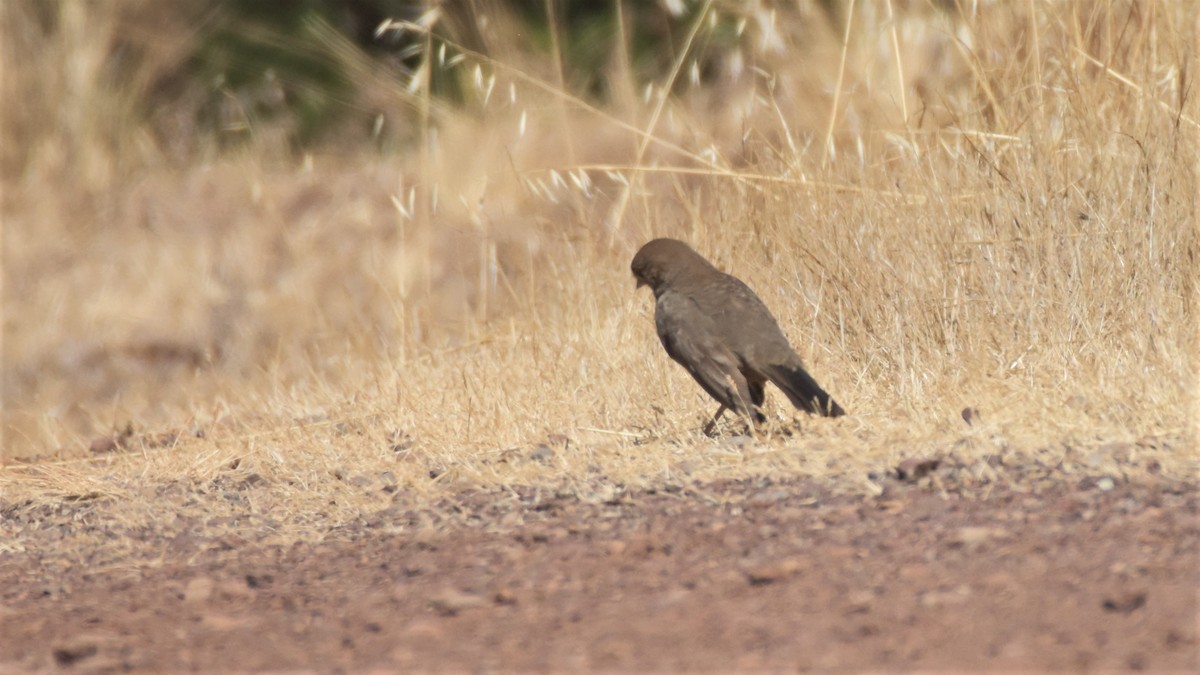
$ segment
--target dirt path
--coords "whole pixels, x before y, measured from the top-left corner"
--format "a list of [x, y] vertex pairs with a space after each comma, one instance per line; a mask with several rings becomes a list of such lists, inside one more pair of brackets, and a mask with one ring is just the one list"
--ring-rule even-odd
[[10, 503], [0, 513], [25, 550], [0, 553], [0, 670], [352, 669], [665, 670], [926, 668], [1197, 669], [1197, 605], [1200, 496], [1195, 486], [1163, 481], [1130, 484], [1064, 477], [980, 488], [892, 482], [879, 498], [833, 496], [810, 482], [740, 481], [630, 494], [602, 503], [513, 490], [465, 494], [421, 510], [391, 509], [334, 530], [321, 543], [265, 544], [231, 532], [158, 540], [149, 532], [128, 557], [97, 566], [64, 565], [56, 555], [46, 516]]

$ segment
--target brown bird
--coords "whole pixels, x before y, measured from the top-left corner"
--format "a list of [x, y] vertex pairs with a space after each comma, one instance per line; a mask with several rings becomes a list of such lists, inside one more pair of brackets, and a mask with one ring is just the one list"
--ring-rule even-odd
[[708, 434], [727, 408], [746, 418], [752, 425], [766, 421], [761, 409], [764, 402], [766, 380], [776, 384], [796, 408], [830, 417], [844, 416], [845, 411], [807, 372], [765, 304], [746, 284], [731, 275], [722, 272], [682, 241], [664, 238], [650, 241], [639, 250], [630, 265], [638, 287], [649, 285], [656, 298], [655, 320], [658, 336], [670, 357], [683, 366], [720, 407], [704, 431]]

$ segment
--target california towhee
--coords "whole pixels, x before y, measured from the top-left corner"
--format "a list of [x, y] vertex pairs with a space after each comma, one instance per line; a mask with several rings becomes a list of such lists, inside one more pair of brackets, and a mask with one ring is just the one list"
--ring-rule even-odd
[[796, 408], [834, 418], [846, 413], [810, 376], [767, 307], [747, 285], [733, 276], [722, 272], [682, 241], [663, 238], [648, 242], [636, 254], [630, 266], [639, 287], [649, 285], [656, 296], [655, 324], [661, 341], [670, 357], [684, 367], [708, 394], [722, 405], [704, 430], [708, 433], [726, 408], [734, 411], [754, 423], [766, 421], [761, 409], [764, 399], [764, 383], [769, 380], [781, 389]]

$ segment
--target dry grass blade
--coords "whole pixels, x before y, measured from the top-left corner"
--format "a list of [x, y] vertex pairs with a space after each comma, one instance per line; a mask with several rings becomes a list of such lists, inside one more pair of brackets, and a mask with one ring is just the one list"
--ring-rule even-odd
[[[31, 147], [3, 148], [4, 456], [0, 501], [58, 504], [69, 494], [119, 498], [132, 520], [151, 519], [158, 491], [194, 491], [199, 501], [223, 499], [226, 484], [253, 483], [259, 512], [283, 515], [279, 531], [309, 537], [397, 500], [433, 500], [468, 489], [510, 486], [651, 485], [763, 474], [816, 477], [849, 492], [878, 490], [872, 479], [914, 452], [1125, 476], [1146, 473], [1195, 479], [1197, 387], [1197, 105], [1186, 74], [1197, 72], [1188, 3], [1159, 3], [1152, 15], [1101, 3], [980, 3], [978, 15], [883, 1], [859, 4], [845, 35], [793, 4], [705, 19], [728, 6], [703, 4], [670, 60], [660, 97], [638, 104], [645, 83], [624, 54], [598, 76], [613, 102], [579, 94], [493, 14], [476, 50], [430, 32], [437, 13], [403, 27], [423, 65], [395, 81], [359, 70], [372, 91], [361, 100], [407, 129], [412, 145], [381, 152], [372, 141], [278, 157], [264, 141], [236, 154], [208, 146], [191, 157], [126, 114], [140, 98], [120, 88], [72, 88], [62, 74], [105, 83], [107, 48], [134, 34], [108, 3], [62, 5], [84, 13], [54, 32], [18, 3], [3, 3], [1, 110], [6, 138], [26, 138]], [[778, 393], [767, 394], [775, 435], [744, 443], [729, 420], [713, 440], [700, 433], [710, 410], [702, 391], [661, 352], [647, 296], [634, 293], [629, 258], [650, 235], [679, 237], [756, 289], [817, 378], [853, 415], [837, 420], [797, 419]], [[440, 67], [463, 79], [464, 106], [441, 102], [430, 79]], [[353, 62], [349, 46], [328, 35], [326, 51]], [[693, 60], [699, 86], [671, 86]], [[258, 120], [261, 138], [279, 132]]]
[[[641, 166], [644, 160], [646, 151], [658, 125], [683, 66], [690, 53], [693, 43], [701, 28], [707, 19], [712, 8], [712, 0], [706, 0], [698, 12], [686, 37], [677, 54], [670, 72], [661, 86], [659, 95], [636, 151], [633, 162], [634, 166]], [[605, 223], [610, 245], [614, 242], [616, 234], [623, 224], [630, 197], [637, 188], [639, 175], [635, 174], [632, 180], [622, 186], [614, 205], [606, 218]]]

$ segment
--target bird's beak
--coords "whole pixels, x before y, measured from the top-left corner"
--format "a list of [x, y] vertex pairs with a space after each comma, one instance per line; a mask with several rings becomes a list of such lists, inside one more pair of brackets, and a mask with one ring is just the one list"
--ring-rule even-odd
[[636, 281], [636, 283], [635, 290], [640, 289], [642, 287], [647, 285], [645, 281], [639, 277], [635, 277]]

